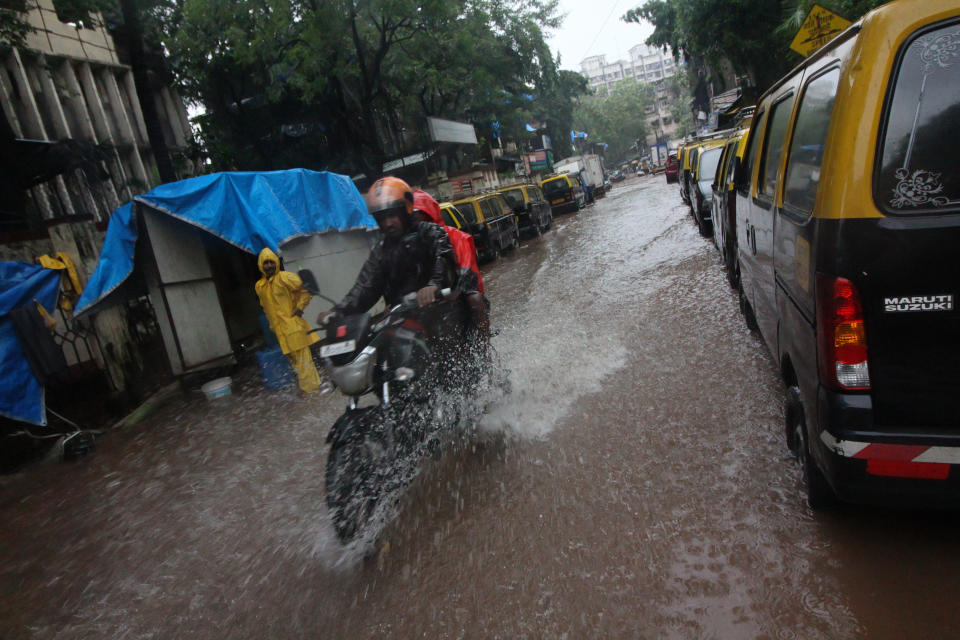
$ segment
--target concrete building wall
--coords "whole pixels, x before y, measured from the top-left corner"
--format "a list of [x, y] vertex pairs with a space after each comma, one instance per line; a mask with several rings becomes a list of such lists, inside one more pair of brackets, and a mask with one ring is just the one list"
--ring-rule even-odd
[[[99, 166], [108, 176], [103, 181], [76, 168], [31, 188], [26, 195], [26, 209], [42, 222], [29, 233], [0, 233], [0, 259], [34, 262], [38, 256], [60, 250], [70, 256], [76, 266], [81, 285], [85, 285], [96, 264], [104, 236], [103, 229], [114, 209], [160, 183], [131, 69], [120, 62], [116, 46], [98, 16], [92, 29], [60, 21], [53, 0], [27, 0], [29, 23], [37, 30], [27, 35], [25, 47], [0, 50], [0, 107], [16, 139], [46, 142], [72, 141], [89, 148], [98, 147], [107, 157]], [[101, 368], [107, 370], [119, 391], [125, 388], [125, 375], [141, 365], [124, 317], [119, 308], [99, 312], [93, 322], [104, 350], [94, 355]], [[184, 151], [191, 134], [186, 109], [173, 87], [162, 87], [155, 93], [167, 145], [172, 154]], [[182, 178], [189, 177], [194, 167], [181, 163]]]

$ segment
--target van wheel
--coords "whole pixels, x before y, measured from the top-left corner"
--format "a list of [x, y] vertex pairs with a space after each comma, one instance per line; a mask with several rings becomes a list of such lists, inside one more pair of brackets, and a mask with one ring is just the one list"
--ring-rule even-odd
[[824, 510], [836, 505], [836, 497], [825, 477], [810, 455], [804, 412], [798, 386], [789, 386], [786, 391], [784, 404], [785, 414], [785, 427], [788, 447], [800, 463], [807, 496], [807, 502], [812, 510]]
[[742, 284], [742, 279], [738, 279], [738, 293], [740, 310], [745, 320], [745, 322], [749, 330], [756, 331], [759, 329], [754, 312], [745, 294]]
[[710, 237], [713, 235], [712, 222], [704, 219], [699, 215], [695, 217], [697, 222], [699, 234], [703, 237]]
[[725, 252], [724, 260], [726, 268], [726, 274], [729, 285], [736, 290], [739, 288], [740, 271], [738, 260], [736, 260], [736, 249], [735, 245], [731, 248], [729, 244], [726, 244], [724, 254]]

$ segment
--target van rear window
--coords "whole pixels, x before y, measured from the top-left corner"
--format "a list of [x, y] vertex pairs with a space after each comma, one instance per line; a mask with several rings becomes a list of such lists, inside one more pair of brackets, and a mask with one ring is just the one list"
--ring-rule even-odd
[[960, 210], [960, 165], [957, 161], [956, 123], [960, 120], [960, 45], [960, 26], [955, 23], [921, 33], [905, 45], [901, 52], [892, 92], [888, 97], [887, 114], [878, 167], [875, 176], [875, 198], [879, 207], [888, 213], [907, 214], [935, 213]]
[[547, 198], [552, 198], [569, 193], [569, 187], [564, 179], [558, 179], [546, 182], [542, 185], [543, 191]]
[[825, 143], [840, 74], [839, 69], [833, 69], [809, 82], [804, 90], [799, 106], [787, 162], [785, 186], [783, 199], [785, 205], [794, 209], [799, 213], [808, 214], [812, 212], [820, 179], [820, 170], [824, 153]]

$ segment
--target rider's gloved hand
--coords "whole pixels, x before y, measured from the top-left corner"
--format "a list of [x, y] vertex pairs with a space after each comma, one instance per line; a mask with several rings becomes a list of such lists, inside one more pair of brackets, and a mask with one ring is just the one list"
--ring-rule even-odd
[[437, 292], [439, 289], [437, 286], [429, 285], [424, 287], [417, 292], [417, 301], [419, 306], [423, 307], [433, 303], [436, 299]]
[[338, 315], [336, 311], [333, 310], [320, 313], [317, 318], [317, 326], [325, 326], [328, 321], [332, 321], [336, 315]]

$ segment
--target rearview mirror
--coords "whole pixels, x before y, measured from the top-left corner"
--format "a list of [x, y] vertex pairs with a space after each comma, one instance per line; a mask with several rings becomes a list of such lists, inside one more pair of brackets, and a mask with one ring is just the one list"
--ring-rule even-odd
[[324, 299], [334, 305], [338, 302], [320, 293], [317, 281], [311, 270], [307, 269], [300, 269], [297, 274], [300, 278], [303, 284], [304, 289], [311, 295]]
[[303, 283], [304, 289], [312, 295], [319, 295], [319, 287], [315, 277], [311, 270], [307, 269], [302, 269], [298, 271], [298, 275]]

